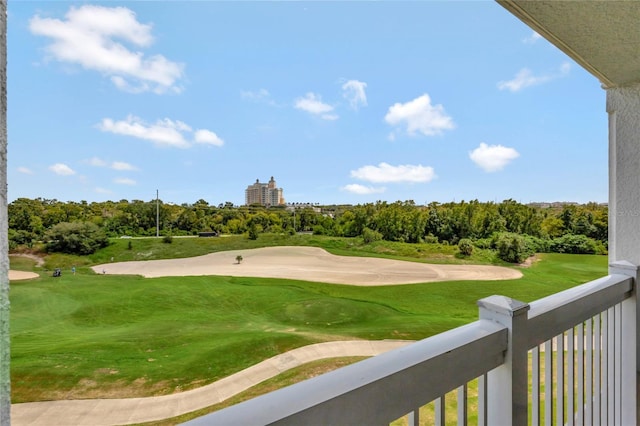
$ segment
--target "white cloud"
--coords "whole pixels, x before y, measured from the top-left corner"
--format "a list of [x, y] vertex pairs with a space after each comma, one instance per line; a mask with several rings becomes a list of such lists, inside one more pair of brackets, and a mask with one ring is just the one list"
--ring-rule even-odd
[[115, 161], [111, 163], [111, 168], [115, 170], [122, 171], [133, 171], [137, 170], [137, 168], [129, 163], [117, 161]]
[[554, 73], [535, 76], [532, 71], [527, 68], [524, 68], [519, 71], [513, 79], [506, 81], [500, 81], [497, 85], [500, 90], [507, 90], [511, 92], [517, 92], [525, 88], [546, 83], [565, 76], [569, 74], [571, 67], [569, 63], [565, 62], [560, 66], [559, 71]]
[[334, 107], [328, 104], [322, 102], [320, 95], [309, 92], [303, 97], [296, 99], [294, 104], [294, 108], [302, 110], [326, 120], [335, 120], [339, 118], [337, 114], [333, 113]]
[[523, 40], [524, 43], [527, 44], [533, 44], [537, 42], [538, 40], [542, 39], [542, 36], [538, 33], [534, 31], [531, 35]]
[[76, 172], [66, 165], [61, 163], [57, 163], [53, 165], [48, 168], [53, 172], [58, 175], [66, 176], [70, 175], [74, 175]]
[[508, 164], [520, 155], [515, 149], [498, 145], [488, 145], [483, 142], [475, 149], [469, 153], [469, 156], [472, 161], [486, 172], [495, 172], [503, 169]]
[[241, 91], [241, 97], [244, 99], [255, 101], [260, 101], [266, 99], [270, 97], [270, 93], [266, 89], [262, 88], [256, 91]]
[[[167, 118], [159, 120], [152, 124], [148, 124], [138, 117], [130, 115], [124, 120], [116, 121], [110, 118], [104, 118], [97, 126], [101, 131], [128, 136], [150, 141], [160, 147], [164, 146], [182, 148], [188, 148], [193, 145], [186, 140], [191, 137], [193, 130], [189, 125], [181, 121]], [[206, 129], [200, 129], [195, 131], [193, 137], [195, 143], [222, 146], [225, 142], [217, 136], [214, 132]], [[125, 163], [115, 162], [110, 166], [117, 170], [123, 170], [116, 167], [126, 167]]]
[[348, 184], [341, 188], [344, 191], [349, 192], [354, 194], [363, 195], [379, 193], [383, 193], [386, 189], [383, 187], [371, 187], [358, 184]]
[[174, 121], [167, 118], [158, 121], [154, 124], [147, 124], [137, 117], [129, 115], [126, 120], [116, 121], [109, 118], [104, 119], [98, 124], [98, 128], [103, 131], [137, 138], [151, 141], [158, 146], [166, 146], [182, 148], [188, 148], [190, 145], [186, 140], [182, 132], [191, 131], [190, 127], [184, 123], [179, 121]]
[[136, 49], [149, 47], [153, 41], [151, 33], [152, 25], [139, 23], [134, 12], [124, 7], [107, 7], [95, 5], [85, 5], [78, 7], [71, 7], [63, 19], [43, 18], [37, 15], [29, 20], [29, 29], [34, 34], [50, 38], [50, 42], [45, 49], [50, 58], [61, 62], [75, 64], [85, 69], [96, 71], [110, 78], [113, 84], [121, 90], [136, 93], [150, 91], [157, 93], [173, 92], [178, 93], [183, 89], [177, 83], [184, 75], [184, 65], [170, 60], [159, 54], [147, 56], [139, 50], [131, 50], [120, 42], [130, 43]]
[[365, 91], [367, 84], [363, 82], [356, 80], [349, 80], [342, 85], [343, 97], [347, 99], [352, 109], [357, 110], [361, 106], [367, 106], [367, 99]]
[[18, 167], [17, 171], [20, 173], [27, 174], [33, 174], [33, 171], [26, 167]]
[[196, 143], [209, 145], [220, 146], [224, 146], [224, 141], [220, 138], [214, 132], [204, 129], [200, 129], [195, 132], [194, 139]]
[[93, 190], [97, 193], [104, 194], [112, 194], [112, 191], [104, 188], [98, 187], [97, 187]]
[[383, 162], [376, 166], [368, 165], [350, 172], [351, 177], [362, 180], [374, 183], [394, 183], [405, 182], [418, 183], [429, 182], [436, 177], [433, 167], [418, 165], [403, 165], [393, 166]]
[[114, 183], [124, 185], [136, 185], [136, 181], [133, 180], [128, 178], [116, 178], [115, 180], [114, 178]]
[[85, 161], [85, 162], [92, 166], [97, 167], [103, 167], [107, 166], [107, 162], [97, 157], [93, 157], [91, 158]]
[[427, 93], [417, 98], [404, 104], [396, 103], [390, 107], [385, 117], [385, 121], [392, 126], [406, 126], [406, 132], [412, 136], [418, 133], [428, 136], [441, 134], [445, 130], [450, 130], [454, 128], [454, 124], [452, 118], [446, 114], [442, 105], [431, 105], [431, 99]]

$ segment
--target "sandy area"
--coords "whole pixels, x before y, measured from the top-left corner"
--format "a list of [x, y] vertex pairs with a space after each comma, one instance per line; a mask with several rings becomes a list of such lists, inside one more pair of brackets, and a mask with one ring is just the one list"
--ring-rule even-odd
[[35, 273], [31, 272], [19, 271], [13, 270], [9, 270], [8, 276], [10, 281], [23, 280], [35, 278], [39, 277], [39, 275]]
[[[523, 274], [516, 269], [487, 265], [449, 265], [429, 264], [376, 258], [341, 256], [333, 255], [322, 249], [311, 247], [271, 247], [256, 249], [220, 252], [191, 258], [163, 260], [120, 262], [93, 266], [95, 273], [139, 275], [150, 278], [172, 276], [200, 276], [207, 275], [261, 277], [293, 279], [330, 283], [369, 286], [460, 280], [503, 280], [520, 278]], [[244, 260], [239, 264], [235, 260], [239, 254]]]

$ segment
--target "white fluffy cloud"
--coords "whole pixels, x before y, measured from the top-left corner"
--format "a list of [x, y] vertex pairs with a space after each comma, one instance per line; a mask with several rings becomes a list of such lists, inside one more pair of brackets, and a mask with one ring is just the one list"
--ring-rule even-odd
[[[417, 132], [427, 136], [431, 136], [440, 134], [444, 131], [454, 129], [454, 124], [452, 118], [446, 114], [442, 105], [432, 105], [430, 97], [427, 93], [417, 98], [404, 104], [398, 103], [391, 106], [384, 118], [387, 123], [393, 126], [404, 126], [408, 134], [414, 136]], [[396, 136], [389, 136], [392, 139]]]
[[125, 162], [119, 161], [115, 161], [110, 164], [106, 161], [98, 157], [92, 157], [92, 158], [82, 161], [88, 164], [95, 167], [108, 167], [115, 170], [122, 171], [133, 171], [138, 170], [137, 167]]
[[33, 174], [33, 173], [29, 168], [25, 167], [18, 167], [18, 169], [17, 169], [19, 173], [28, 174]]
[[28, 22], [31, 33], [49, 38], [50, 42], [46, 47], [48, 58], [67, 63], [78, 65], [85, 69], [96, 71], [110, 78], [113, 84], [121, 90], [136, 93], [151, 91], [159, 94], [167, 92], [179, 93], [182, 89], [177, 82], [184, 77], [184, 65], [170, 60], [159, 54], [147, 56], [140, 50], [131, 50], [121, 42], [127, 43], [136, 49], [145, 48], [152, 44], [151, 24], [143, 24], [137, 21], [135, 13], [126, 7], [107, 7], [95, 5], [85, 5], [78, 7], [71, 7], [63, 19], [43, 18], [37, 15]]
[[418, 165], [403, 165], [393, 166], [383, 162], [376, 166], [370, 165], [364, 166], [356, 170], [350, 172], [351, 177], [362, 180], [374, 183], [398, 183], [402, 182], [419, 183], [429, 182], [436, 177], [433, 167]]
[[224, 146], [224, 141], [220, 138], [213, 132], [205, 129], [201, 129], [196, 131], [194, 135], [194, 139], [196, 143], [209, 145], [220, 146]]
[[341, 188], [344, 191], [349, 192], [354, 194], [363, 195], [379, 193], [385, 192], [385, 187], [374, 187], [366, 186], [358, 184], [348, 184]]
[[129, 178], [116, 178], [115, 180], [114, 178], [114, 183], [123, 185], [127, 185], [131, 186], [136, 185], [136, 181]]
[[338, 114], [333, 113], [334, 107], [323, 102], [320, 95], [309, 92], [303, 97], [296, 99], [294, 103], [294, 107], [326, 120], [334, 120], [338, 119]]
[[115, 170], [122, 171], [134, 171], [138, 169], [134, 166], [128, 163], [119, 161], [113, 161], [110, 167]]
[[49, 169], [50, 170], [54, 173], [58, 175], [66, 176], [70, 175], [74, 175], [76, 172], [70, 168], [70, 167], [65, 164], [61, 163], [57, 163], [55, 164], [50, 166]]
[[[167, 118], [159, 120], [152, 124], [148, 124], [138, 117], [130, 115], [124, 120], [117, 121], [110, 118], [103, 119], [97, 126], [101, 131], [128, 136], [150, 141], [157, 146], [166, 147], [189, 148], [193, 144], [186, 139], [193, 133], [192, 128], [187, 124], [181, 121]], [[204, 129], [199, 129], [193, 135], [195, 143], [222, 146], [223, 142], [214, 132]]]
[[157, 121], [153, 124], [147, 124], [137, 117], [129, 115], [126, 120], [116, 121], [106, 117], [98, 126], [100, 130], [117, 134], [135, 137], [141, 139], [148, 140], [159, 146], [168, 146], [182, 148], [186, 148], [190, 145], [186, 140], [181, 132], [191, 130], [186, 124], [180, 121], [174, 121], [167, 118]]
[[347, 99], [352, 109], [357, 110], [361, 106], [367, 106], [367, 99], [365, 90], [367, 85], [367, 83], [356, 80], [349, 80], [342, 85], [343, 97]]
[[569, 74], [571, 67], [570, 63], [563, 63], [560, 67], [558, 71], [550, 74], [534, 75], [532, 71], [527, 68], [524, 68], [519, 71], [513, 79], [505, 81], [500, 81], [497, 85], [500, 90], [507, 90], [511, 92], [517, 92], [525, 88], [546, 83], [565, 76]]
[[469, 156], [474, 163], [487, 172], [495, 172], [503, 169], [508, 164], [521, 155], [513, 148], [505, 147], [501, 145], [488, 145], [485, 143], [480, 143], [479, 147], [470, 152]]

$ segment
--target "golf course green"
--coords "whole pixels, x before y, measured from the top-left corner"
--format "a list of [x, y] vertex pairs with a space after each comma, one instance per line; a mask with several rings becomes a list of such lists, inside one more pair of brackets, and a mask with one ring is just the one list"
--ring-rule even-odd
[[[242, 237], [212, 239], [174, 239], [173, 244], [163, 244], [159, 239], [135, 240], [131, 250], [120, 240], [90, 257], [46, 255], [43, 266], [37, 266], [32, 259], [11, 256], [11, 269], [37, 272], [40, 278], [11, 282], [12, 398], [14, 403], [60, 399], [117, 398], [162, 395], [191, 389], [213, 382], [282, 352], [311, 343], [358, 339], [421, 339], [478, 319], [476, 301], [489, 295], [500, 294], [524, 301], [531, 301], [605, 275], [607, 268], [607, 256], [543, 254], [528, 266], [511, 266], [496, 261], [487, 253], [479, 251], [470, 258], [458, 258], [452, 248], [433, 244], [406, 244], [382, 242], [366, 245], [361, 240], [294, 236], [290, 238], [262, 238], [255, 242]], [[96, 274], [89, 266], [115, 261], [188, 257], [219, 251], [249, 249], [273, 244], [317, 246], [334, 254], [358, 256], [377, 256], [414, 262], [460, 264], [496, 264], [518, 269], [523, 275], [520, 279], [488, 281], [452, 281], [368, 287], [286, 279], [233, 276], [202, 276], [146, 278], [134, 275]], [[62, 277], [52, 277], [51, 272], [56, 266], [62, 269]]]

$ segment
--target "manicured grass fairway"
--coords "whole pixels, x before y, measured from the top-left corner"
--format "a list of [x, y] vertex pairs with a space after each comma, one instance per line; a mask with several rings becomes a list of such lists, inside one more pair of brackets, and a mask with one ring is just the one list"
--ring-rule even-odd
[[420, 339], [478, 319], [476, 300], [494, 294], [501, 294], [525, 301], [530, 301], [606, 274], [606, 256], [548, 255], [529, 268], [522, 269], [525, 277], [519, 280], [487, 282], [454, 282], [378, 287], [357, 287], [260, 278], [199, 277], [145, 279], [137, 277], [94, 275], [83, 270], [75, 275], [64, 273], [61, 279], [43, 275], [39, 280], [11, 283], [12, 384], [12, 402], [70, 398], [145, 396], [170, 393], [207, 384], [289, 349], [316, 342], [355, 338], [376, 339]]

